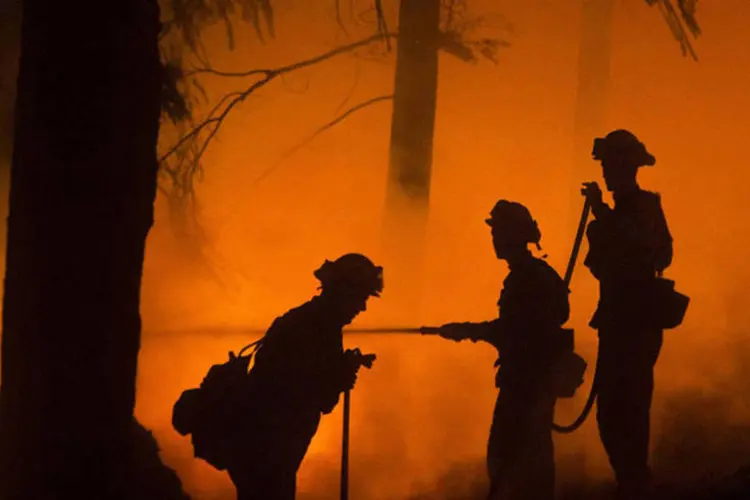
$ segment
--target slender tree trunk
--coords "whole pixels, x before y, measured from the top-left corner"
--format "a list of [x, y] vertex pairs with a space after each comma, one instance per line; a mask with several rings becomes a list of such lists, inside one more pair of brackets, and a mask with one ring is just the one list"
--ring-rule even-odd
[[581, 183], [589, 179], [596, 173], [591, 158], [592, 139], [606, 132], [606, 115], [611, 78], [610, 71], [611, 47], [613, 16], [616, 0], [582, 0], [581, 35], [578, 60], [578, 77], [575, 110], [573, 162], [571, 172], [572, 201], [570, 210], [569, 225], [571, 237], [575, 232], [580, 214], [582, 201], [579, 191]]
[[415, 209], [427, 207], [429, 202], [431, 165], [437, 93], [439, 23], [440, 19], [440, 0], [401, 0], [399, 15], [399, 32], [391, 138], [389, 174], [389, 194], [396, 199], [407, 198]]
[[[567, 229], [571, 249], [583, 206], [583, 199], [580, 193], [581, 183], [599, 178], [600, 174], [591, 156], [593, 138], [606, 133], [608, 99], [611, 79], [610, 72], [611, 46], [613, 17], [616, 0], [582, 0], [581, 23], [581, 35], [578, 59], [578, 77], [574, 121], [574, 137], [569, 186], [570, 194]], [[580, 303], [580, 297], [594, 297], [598, 295], [595, 280], [580, 279], [580, 268], [576, 273], [571, 300], [578, 302], [572, 306], [571, 323], [582, 326], [587, 324], [590, 313], [596, 305], [595, 300], [591, 303]], [[573, 484], [588, 484], [586, 465], [586, 450], [583, 444], [574, 447], [569, 444], [561, 451], [566, 457], [561, 463], [560, 476]], [[566, 422], [577, 416], [584, 401], [578, 398], [567, 402], [561, 401], [559, 419]], [[585, 329], [578, 327], [576, 336], [577, 344], [593, 339]], [[595, 426], [578, 432], [589, 433], [595, 440], [598, 432]], [[582, 265], [579, 257], [578, 266]]]
[[434, 127], [436, 110], [438, 66], [438, 47], [440, 20], [440, 0], [401, 0], [399, 12], [399, 30], [391, 136], [385, 227], [386, 251], [392, 275], [405, 277], [404, 281], [390, 281], [397, 286], [388, 292], [396, 295], [406, 308], [414, 310], [420, 293], [421, 272], [425, 256], [424, 245], [429, 203]]
[[24, 0], [8, 228], [7, 265], [3, 311], [0, 474], [0, 496], [3, 500], [76, 498], [118, 499], [127, 497], [137, 362], [140, 340], [139, 296], [146, 236], [152, 224], [157, 172], [156, 149], [160, 112], [161, 68], [158, 49], [159, 14], [157, 0], [81, 0], [73, 3], [56, 0]]

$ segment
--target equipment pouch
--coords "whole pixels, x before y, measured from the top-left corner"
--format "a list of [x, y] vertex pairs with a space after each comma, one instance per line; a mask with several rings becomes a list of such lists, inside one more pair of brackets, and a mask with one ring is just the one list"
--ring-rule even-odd
[[572, 398], [583, 383], [583, 378], [588, 365], [585, 360], [572, 350], [570, 351], [563, 351], [552, 368], [552, 375], [558, 398]]
[[672, 329], [682, 324], [690, 301], [689, 297], [675, 290], [675, 282], [659, 276], [655, 281], [653, 289], [653, 294], [651, 306], [653, 318], [656, 326], [662, 329]]
[[574, 352], [574, 330], [570, 329], [560, 329], [561, 341], [560, 352], [552, 368], [552, 375], [558, 398], [570, 398], [574, 396], [578, 389], [583, 383], [583, 379], [587, 366], [586, 361], [580, 356]]

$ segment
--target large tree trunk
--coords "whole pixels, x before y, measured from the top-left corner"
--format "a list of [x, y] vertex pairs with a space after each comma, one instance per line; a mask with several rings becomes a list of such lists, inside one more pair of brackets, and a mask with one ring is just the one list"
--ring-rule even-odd
[[127, 497], [137, 362], [140, 340], [139, 294], [146, 237], [152, 223], [157, 174], [156, 148], [160, 113], [161, 68], [158, 49], [159, 13], [156, 0], [82, 0], [74, 3], [55, 0], [24, 0], [8, 228], [7, 265], [3, 311], [0, 472], [2, 500], [67, 498], [118, 499]]
[[21, 6], [21, 0], [3, 0], [0, 4], [0, 168], [3, 168], [10, 156], [12, 142], [13, 112], [18, 62], [18, 56], [20, 32]]
[[[21, 0], [5, 0], [0, 3], [0, 206], [4, 207], [0, 211], [3, 215], [0, 227], [0, 252], [4, 255], [6, 239], [5, 217], [8, 200], [8, 186], [13, 133], [13, 113], [15, 101], [16, 86], [20, 40]], [[4, 272], [4, 261], [0, 265], [0, 272]]]
[[437, 94], [438, 60], [438, 46], [440, 22], [440, 0], [401, 0], [399, 12], [399, 29], [392, 122], [385, 227], [387, 260], [390, 265], [390, 275], [403, 276], [404, 281], [391, 282], [389, 295], [397, 297], [403, 307], [415, 312], [420, 292], [421, 272], [424, 261], [424, 243], [429, 205], [433, 141]]

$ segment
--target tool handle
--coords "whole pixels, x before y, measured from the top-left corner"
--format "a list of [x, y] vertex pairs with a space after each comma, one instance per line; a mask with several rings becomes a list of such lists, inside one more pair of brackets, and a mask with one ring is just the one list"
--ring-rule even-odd
[[344, 391], [344, 398], [343, 423], [342, 448], [341, 470], [340, 489], [340, 500], [349, 500], [348, 490], [349, 454], [349, 434], [350, 412], [350, 391]]
[[573, 247], [568, 264], [564, 278], [565, 286], [569, 286], [570, 284], [585, 231], [586, 225], [591, 208], [591, 204], [587, 198], [584, 203], [584, 204]]

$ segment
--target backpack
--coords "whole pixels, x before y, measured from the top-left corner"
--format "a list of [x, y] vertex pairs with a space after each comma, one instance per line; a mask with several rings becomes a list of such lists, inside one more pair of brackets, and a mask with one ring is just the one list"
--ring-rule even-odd
[[[239, 424], [243, 422], [243, 409], [249, 396], [248, 369], [254, 354], [260, 346], [263, 338], [242, 348], [237, 355], [230, 351], [228, 361], [211, 367], [198, 388], [184, 390], [173, 407], [172, 424], [175, 430], [182, 436], [191, 436], [195, 457], [202, 459], [220, 471], [226, 470], [232, 447], [232, 442]], [[249, 354], [242, 353], [252, 348]]]

